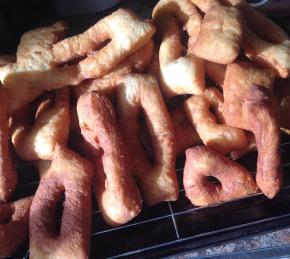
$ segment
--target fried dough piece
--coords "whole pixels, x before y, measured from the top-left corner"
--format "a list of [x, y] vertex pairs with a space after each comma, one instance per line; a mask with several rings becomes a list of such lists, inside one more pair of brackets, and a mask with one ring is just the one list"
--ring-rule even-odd
[[202, 143], [202, 141], [199, 136], [196, 130], [192, 125], [188, 119], [183, 107], [179, 107], [181, 108], [177, 108], [170, 112], [174, 128], [175, 135], [176, 139], [176, 145], [177, 155], [183, 155], [186, 149]]
[[271, 19], [267, 18], [264, 14], [260, 12], [255, 10], [246, 0], [221, 0], [226, 4], [228, 4], [237, 8], [242, 11], [243, 14], [249, 27], [258, 35], [263, 39], [274, 43], [279, 43], [289, 39], [289, 38], [286, 32], [278, 25], [274, 23]]
[[162, 20], [166, 20], [167, 16], [173, 16], [177, 18], [179, 22], [183, 24], [188, 34], [194, 42], [197, 37], [199, 33], [202, 19], [199, 13], [191, 2], [190, 0], [160, 0], [154, 7], [152, 15], [154, 23], [158, 23]]
[[226, 65], [214, 63], [209, 61], [206, 61], [205, 64], [205, 69], [206, 73], [218, 86], [222, 87], [224, 80], [226, 69]]
[[[30, 258], [89, 258], [89, 251], [91, 224], [91, 188], [92, 166], [89, 162], [67, 148], [57, 145], [55, 151], [50, 169], [45, 176], [41, 178], [40, 184], [33, 200], [30, 211], [30, 245], [29, 243]], [[57, 234], [56, 227], [56, 204], [64, 192], [65, 198], [62, 219], [61, 223], [60, 234]]]
[[56, 90], [55, 96], [55, 100], [52, 98], [44, 100], [39, 106], [35, 116], [34, 124], [32, 126], [27, 120], [26, 115], [21, 113], [15, 115], [13, 125], [12, 141], [19, 156], [24, 160], [35, 160], [40, 159], [47, 160], [51, 160], [53, 156], [56, 144], [66, 145], [68, 139], [70, 122], [69, 99], [69, 92], [67, 87], [62, 89]]
[[289, 77], [290, 73], [290, 39], [286, 40], [279, 43], [274, 43], [266, 41], [260, 38], [250, 29], [245, 25], [243, 35], [243, 47], [245, 50], [246, 56], [254, 62], [267, 67], [272, 68], [276, 70], [280, 77], [285, 78]]
[[[19, 108], [30, 102], [44, 91], [60, 88], [69, 85], [76, 85], [85, 79], [100, 77], [109, 72], [115, 66], [132, 53], [146, 44], [155, 31], [154, 26], [145, 22], [140, 21], [133, 13], [121, 9], [99, 21], [97, 24], [82, 34], [66, 39], [57, 43], [61, 38], [54, 36], [61, 34], [51, 29], [55, 25], [43, 28], [43, 33], [39, 33], [39, 38], [35, 34], [27, 36], [23, 44], [26, 47], [37, 50], [34, 55], [30, 58], [22, 54], [26, 51], [20, 52], [21, 59], [14, 65], [10, 65], [0, 68], [0, 79], [8, 90], [8, 95], [15, 101], [10, 103], [9, 113], [13, 113]], [[88, 57], [76, 64], [56, 67], [60, 63], [83, 55], [88, 53]], [[112, 41], [100, 50], [93, 52], [98, 46], [112, 37]], [[35, 61], [35, 59], [43, 60], [41, 62]], [[21, 49], [25, 49], [22, 45]], [[21, 84], [21, 89], [18, 88]], [[53, 38], [53, 40], [47, 39]]]
[[[211, 87], [212, 88], [207, 88], [203, 94], [198, 96], [193, 96], [188, 99], [184, 102], [184, 106], [187, 116], [198, 133], [200, 137], [205, 145], [222, 154], [227, 154], [233, 151], [238, 150], [244, 149], [248, 146], [248, 142], [244, 131], [240, 129], [226, 125], [224, 120], [223, 113], [223, 97], [217, 88]], [[213, 112], [210, 111], [211, 108]]]
[[9, 101], [7, 97], [6, 90], [3, 86], [0, 85], [0, 202], [7, 202], [13, 191], [15, 190], [17, 181], [17, 176], [16, 171], [12, 162], [9, 150], [9, 118], [7, 112], [7, 107]]
[[0, 78], [4, 86], [7, 88], [8, 98], [14, 101], [9, 103], [8, 111], [10, 115], [37, 97], [44, 91], [63, 87], [72, 84], [77, 84], [81, 80], [78, 66], [74, 65], [60, 68], [56, 67], [52, 53], [52, 48], [53, 44], [63, 38], [66, 31], [65, 23], [59, 22], [50, 26], [38, 28], [23, 34], [17, 50], [17, 62], [15, 63], [0, 67]]
[[[173, 126], [168, 112], [163, 100], [156, 80], [153, 76], [147, 75], [128, 74], [119, 81], [117, 101], [118, 113], [118, 117], [122, 134], [129, 149], [133, 164], [133, 170], [134, 174], [139, 181], [144, 200], [149, 205], [153, 205], [163, 201], [177, 200], [178, 196], [178, 184], [175, 169], [176, 150]], [[139, 137], [140, 124], [137, 120], [142, 110], [144, 113], [147, 126], [153, 147], [154, 164], [151, 163]]]
[[[87, 57], [79, 63], [81, 72], [84, 78], [94, 78], [102, 76], [107, 73], [124, 59], [146, 44], [155, 32], [155, 29], [153, 25], [149, 23], [141, 21], [133, 12], [123, 9], [119, 9], [110, 15], [97, 22], [96, 24], [83, 33], [66, 39], [53, 45], [53, 53], [55, 60], [55, 62], [60, 63], [66, 62], [82, 56], [87, 55]], [[96, 50], [100, 45], [109, 40], [111, 40], [107, 45], [99, 50]]]
[[143, 47], [139, 49], [128, 57], [118, 65], [109, 73], [100, 78], [85, 81], [78, 85], [73, 88], [74, 94], [77, 98], [83, 94], [88, 92], [95, 91], [111, 96], [115, 91], [116, 86], [118, 80], [122, 75], [134, 72], [143, 72], [148, 65], [152, 58], [154, 50], [154, 42], [150, 39], [147, 44]]
[[192, 55], [183, 56], [184, 47], [181, 42], [181, 37], [178, 22], [181, 22], [187, 30], [188, 34], [192, 37], [193, 42], [199, 32], [199, 26], [201, 22], [201, 18], [194, 6], [189, 0], [175, 1], [177, 0], [160, 0], [153, 10], [153, 20], [157, 27], [161, 39], [161, 43], [159, 53], [161, 80], [160, 84], [163, 95], [167, 98], [182, 94], [200, 94], [204, 88], [204, 62], [200, 59]]
[[29, 211], [30, 207], [33, 197], [26, 197], [28, 198], [23, 198], [11, 203], [0, 203], [0, 257], [5, 258], [10, 256], [17, 251], [17, 250], [28, 237], [29, 223]]
[[[258, 152], [257, 172], [256, 177], [257, 184], [261, 190], [267, 197], [272, 198], [278, 193], [282, 185], [281, 162], [279, 149], [280, 139], [278, 112], [278, 107], [273, 96], [270, 91], [272, 87], [275, 73], [270, 70], [264, 69], [259, 69], [250, 64], [245, 62], [229, 64], [225, 76], [224, 88], [224, 116], [227, 124], [232, 126], [241, 128], [250, 131], [254, 133]], [[257, 86], [256, 84], [262, 85]]]
[[[256, 193], [258, 190], [257, 186], [251, 174], [243, 167], [237, 163], [226, 158], [214, 151], [203, 146], [199, 146], [186, 150], [186, 159], [184, 171], [183, 182], [186, 195], [192, 203], [197, 206], [206, 206], [250, 195]], [[218, 181], [218, 183], [212, 183], [207, 177], [215, 177]]]
[[233, 7], [217, 6], [213, 6], [208, 9], [202, 22], [200, 32], [194, 44], [189, 44], [188, 52], [194, 54], [199, 57], [216, 63], [223, 64], [228, 64], [233, 62], [237, 57], [239, 53], [240, 48], [242, 39], [242, 24], [243, 22], [241, 13], [237, 9]]
[[131, 220], [139, 214], [142, 206], [140, 193], [130, 171], [130, 163], [126, 148], [118, 128], [113, 108], [109, 100], [105, 96], [95, 92], [91, 92], [81, 96], [78, 101], [77, 109], [81, 131], [84, 141], [86, 154], [94, 164], [95, 170], [95, 180], [96, 198], [104, 220], [110, 225], [115, 226], [123, 224]]

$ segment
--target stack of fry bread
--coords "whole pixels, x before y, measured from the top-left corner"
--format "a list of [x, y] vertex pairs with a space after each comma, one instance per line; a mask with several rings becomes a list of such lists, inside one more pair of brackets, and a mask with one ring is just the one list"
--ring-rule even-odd
[[[29, 31], [22, 36], [15, 56], [1, 54], [0, 59], [0, 257], [11, 256], [28, 237], [30, 258], [89, 258], [92, 205], [91, 195], [92, 189], [103, 218], [106, 223], [113, 227], [125, 224], [140, 214], [143, 205], [152, 206], [161, 202], [178, 200], [179, 188], [176, 173], [176, 157], [185, 155], [183, 183], [186, 196], [194, 206], [206, 206], [216, 204], [261, 192], [271, 200], [277, 195], [282, 185], [281, 157], [279, 148], [281, 131], [290, 134], [290, 39], [286, 32], [261, 13], [252, 8], [245, 0], [160, 0], [153, 10], [151, 20], [142, 20], [130, 10], [120, 9], [107, 16], [82, 33], [71, 37], [66, 37], [67, 25], [61, 22]], [[17, 154], [19, 161], [30, 161], [38, 168], [40, 181], [36, 195], [15, 200], [13, 194], [17, 186], [17, 174], [14, 166], [16, 162], [12, 152]], [[235, 160], [253, 151], [259, 152], [255, 176]], [[56, 228], [56, 207], [63, 194], [65, 198], [60, 229]]]

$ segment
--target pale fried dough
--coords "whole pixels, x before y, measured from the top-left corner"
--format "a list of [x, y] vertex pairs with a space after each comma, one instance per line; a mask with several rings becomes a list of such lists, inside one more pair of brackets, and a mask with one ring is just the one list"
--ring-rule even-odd
[[158, 2], [153, 11], [153, 20], [157, 27], [161, 42], [159, 53], [160, 67], [160, 83], [161, 89], [165, 97], [168, 98], [181, 94], [200, 94], [204, 88], [204, 64], [202, 60], [192, 55], [188, 55], [184, 56], [184, 48], [181, 42], [180, 28], [178, 22], [181, 22], [187, 30], [188, 34], [192, 39], [190, 40], [194, 41], [199, 33], [199, 27], [201, 22], [201, 18], [194, 6], [189, 0], [175, 1], [177, 0], [163, 0]]
[[242, 37], [242, 16], [239, 11], [235, 8], [231, 7], [217, 6], [213, 6], [208, 9], [202, 22], [200, 32], [194, 44], [189, 44], [189, 53], [192, 53], [201, 58], [217, 63], [224, 64], [228, 64], [233, 62], [237, 57], [239, 53]]
[[122, 75], [134, 72], [143, 72], [148, 65], [152, 58], [154, 50], [154, 44], [152, 40], [149, 40], [147, 44], [143, 47], [139, 49], [128, 57], [114, 68], [112, 71], [100, 78], [89, 80], [83, 81], [81, 84], [77, 85], [73, 88], [74, 94], [77, 97], [85, 93], [93, 91], [97, 91], [104, 94], [111, 96], [115, 91], [117, 84], [118, 78], [119, 80]]
[[51, 160], [53, 156], [56, 144], [66, 145], [68, 137], [70, 121], [69, 104], [69, 92], [67, 88], [56, 90], [55, 98], [51, 98], [50, 100], [44, 100], [38, 108], [33, 125], [30, 124], [26, 115], [21, 113], [14, 115], [13, 126], [12, 141], [19, 156], [24, 160], [36, 160], [38, 159]]
[[[147, 75], [127, 74], [119, 82], [117, 99], [118, 117], [121, 131], [128, 146], [133, 165], [133, 172], [140, 184], [141, 192], [146, 203], [150, 205], [153, 205], [163, 201], [177, 200], [178, 196], [178, 184], [175, 169], [176, 149], [175, 144], [174, 131], [171, 119], [163, 100], [156, 80], [153, 76]], [[138, 119], [142, 111], [144, 112], [146, 123], [153, 147], [154, 164], [150, 162], [148, 155], [145, 151], [139, 136], [140, 124]]]
[[[102, 76], [109, 72], [114, 67], [123, 60], [138, 49], [145, 45], [149, 40], [155, 31], [154, 26], [149, 23], [141, 21], [133, 12], [123, 9], [119, 9], [110, 15], [97, 22], [96, 24], [83, 33], [66, 39], [58, 43], [53, 46], [53, 53], [56, 63], [65, 62], [83, 56], [87, 55], [87, 57], [79, 63], [81, 72], [84, 78], [94, 78]], [[98, 46], [108, 40], [111, 41], [104, 47], [97, 51]]]
[[[198, 96], [193, 96], [186, 100], [184, 104], [185, 110], [189, 119], [199, 135], [205, 145], [222, 154], [227, 154], [235, 150], [246, 149], [248, 142], [244, 131], [240, 129], [226, 125], [223, 115], [223, 97], [217, 88], [211, 87], [213, 88], [207, 88], [203, 94]], [[210, 107], [213, 111], [211, 113]]]
[[284, 78], [289, 77], [290, 73], [290, 39], [286, 40], [279, 43], [272, 43], [264, 40], [260, 38], [250, 29], [245, 25], [243, 33], [243, 47], [245, 50], [246, 56], [255, 62], [263, 66], [272, 68], [276, 70], [280, 77]]

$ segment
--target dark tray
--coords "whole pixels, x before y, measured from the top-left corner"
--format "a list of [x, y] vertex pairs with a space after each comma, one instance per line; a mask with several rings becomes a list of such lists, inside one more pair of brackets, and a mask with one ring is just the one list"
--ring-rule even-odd
[[[270, 200], [260, 193], [244, 198], [205, 208], [199, 208], [192, 205], [185, 196], [182, 183], [183, 162], [182, 158], [178, 163], [177, 172], [180, 185], [180, 199], [175, 202], [165, 202], [152, 207], [144, 207], [141, 214], [132, 221], [122, 227], [111, 228], [103, 221], [97, 207], [93, 207], [91, 250], [91, 258], [125, 257], [130, 258], [155, 258], [179, 253], [228, 240], [282, 227], [290, 226], [290, 174], [290, 137], [283, 133], [281, 147], [284, 176], [284, 186], [276, 199]], [[18, 166], [19, 184], [12, 200], [34, 194], [39, 181], [37, 172], [33, 165], [26, 164]], [[66, 17], [65, 20], [69, 21], [71, 32], [76, 33], [82, 31], [101, 17], [111, 12], [112, 9], [102, 14], [77, 17]], [[133, 1], [128, 0], [122, 2], [121, 7], [130, 7], [144, 18], [148, 17], [156, 1]], [[244, 157], [238, 161], [253, 173], [256, 167], [256, 153]], [[28, 243], [27, 241], [12, 258], [29, 258]], [[56, 19], [46, 16], [44, 22], [38, 14], [38, 19], [34, 20], [39, 24], [47, 24]], [[26, 30], [35, 26], [26, 25]], [[96, 206], [95, 198], [93, 205]]]
[[[236, 200], [217, 205], [201, 208], [193, 206], [185, 196], [182, 183], [182, 168], [177, 170], [180, 186], [180, 199], [175, 202], [165, 202], [152, 207], [144, 207], [141, 214], [132, 221], [123, 226], [115, 228], [110, 227], [102, 220], [100, 212], [97, 207], [93, 207], [91, 250], [91, 258], [124, 257], [140, 257], [148, 258], [169, 255], [235, 238], [257, 233], [276, 228], [290, 226], [290, 174], [290, 137], [283, 134], [281, 147], [284, 176], [284, 185], [278, 196], [272, 200], [267, 199], [264, 195], [260, 193]], [[34, 193], [38, 185], [37, 170], [31, 165], [18, 167], [20, 182], [13, 199], [17, 199]], [[256, 154], [250, 154], [238, 161], [252, 172], [256, 169]], [[28, 246], [26, 242], [12, 258], [28, 258]]]

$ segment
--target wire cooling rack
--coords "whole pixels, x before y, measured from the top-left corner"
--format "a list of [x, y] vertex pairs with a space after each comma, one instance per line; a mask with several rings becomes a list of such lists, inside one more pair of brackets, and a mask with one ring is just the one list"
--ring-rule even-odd
[[[91, 236], [91, 258], [146, 257], [154, 257], [191, 249], [245, 235], [283, 226], [290, 225], [290, 178], [288, 174], [290, 167], [290, 137], [283, 133], [281, 148], [284, 177], [284, 185], [279, 195], [275, 199], [270, 200], [260, 193], [243, 198], [217, 205], [201, 208], [193, 206], [185, 196], [182, 183], [183, 168], [184, 160], [179, 162], [177, 171], [180, 187], [180, 196], [177, 202], [164, 202], [152, 207], [144, 207], [140, 215], [130, 222], [120, 227], [112, 228], [104, 222], [98, 209], [93, 195], [92, 231]], [[39, 181], [37, 171], [32, 164], [18, 166], [19, 178], [19, 184], [13, 198], [15, 200], [32, 194], [36, 191]], [[244, 157], [238, 161], [253, 173], [256, 167], [256, 153]], [[27, 241], [11, 259], [29, 258], [28, 243]]]

